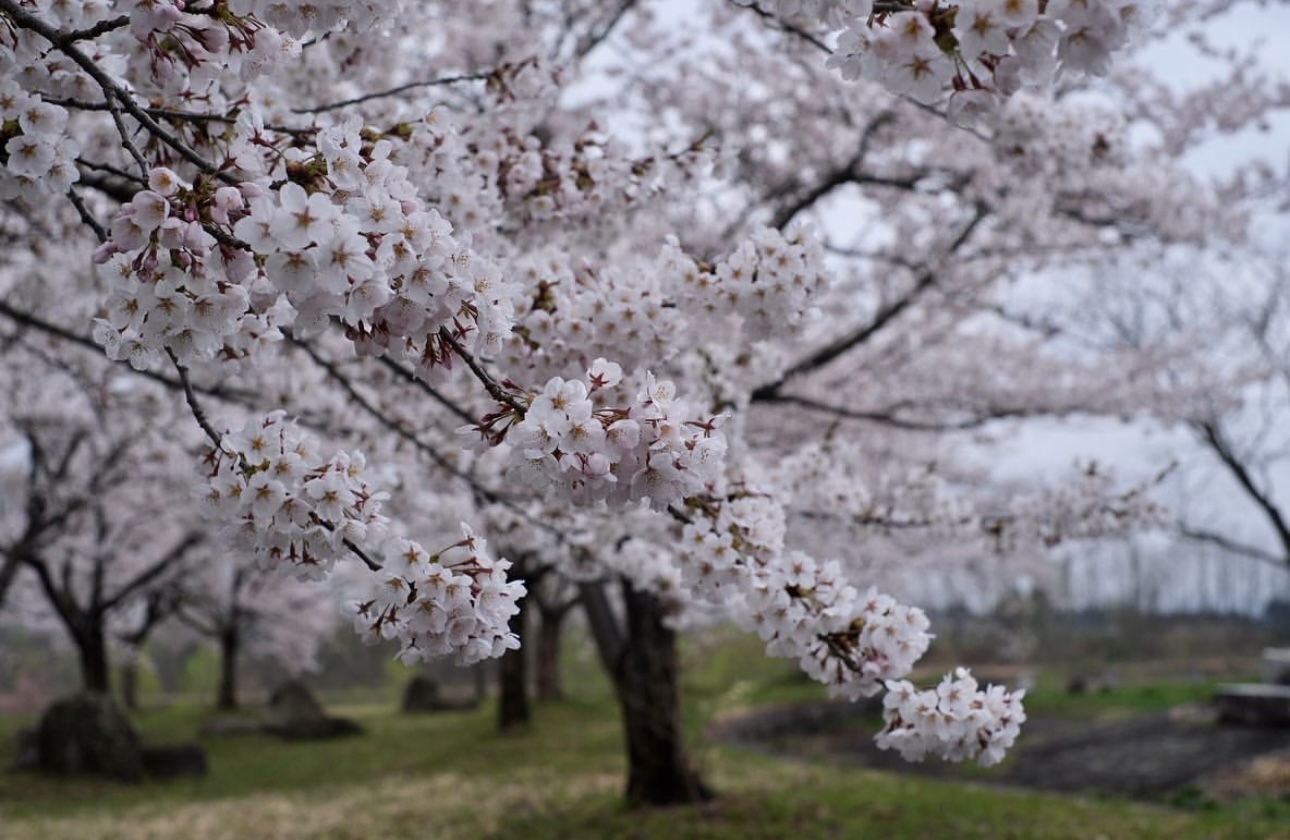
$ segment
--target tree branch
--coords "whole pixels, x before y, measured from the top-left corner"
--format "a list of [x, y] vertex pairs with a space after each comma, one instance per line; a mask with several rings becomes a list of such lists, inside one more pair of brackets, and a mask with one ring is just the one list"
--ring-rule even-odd
[[[818, 370], [858, 346], [866, 342], [890, 323], [935, 285], [940, 276], [935, 268], [928, 267], [918, 278], [911, 289], [902, 296], [881, 309], [868, 324], [822, 348], [791, 366], [774, 382], [757, 388], [752, 394], [752, 402], [767, 401], [778, 394], [785, 384], [792, 378]], [[945, 256], [951, 255], [964, 245], [990, 211], [984, 202], [977, 202], [973, 218], [946, 248]]]
[[1234, 450], [1216, 422], [1202, 421], [1191, 424], [1199, 437], [1215, 454], [1251, 500], [1262, 511], [1275, 532], [1283, 550], [1283, 560], [1290, 557], [1290, 526], [1272, 497], [1259, 487], [1250, 473], [1248, 467]]

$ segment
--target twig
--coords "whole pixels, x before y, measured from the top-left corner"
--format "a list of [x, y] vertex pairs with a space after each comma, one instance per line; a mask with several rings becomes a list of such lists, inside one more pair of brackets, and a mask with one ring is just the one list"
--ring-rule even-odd
[[77, 211], [83, 223], [93, 231], [100, 243], [106, 242], [109, 238], [108, 231], [92, 216], [78, 192], [73, 188], [69, 188], [67, 196]]
[[227, 182], [233, 182], [232, 177], [218, 169], [171, 132], [162, 126], [134, 101], [130, 93], [117, 84], [97, 63], [78, 48], [70, 33], [62, 33], [28, 11], [15, 0], [0, 0], [0, 10], [16, 24], [42, 36], [61, 52], [67, 56], [99, 84], [109, 102], [108, 109], [112, 111], [123, 141], [132, 154], [136, 153], [114, 106], [109, 103], [114, 98], [125, 111], [135, 118], [154, 136], [204, 172]]
[[186, 401], [194, 418], [207, 437], [215, 447], [219, 447], [222, 437], [210, 423], [196, 397], [189, 377], [187, 368], [181, 364], [174, 352], [170, 348], [166, 348], [166, 352], [174, 365], [182, 385]]
[[482, 383], [489, 394], [495, 401], [512, 409], [522, 417], [527, 411], [527, 407], [518, 402], [513, 395], [504, 390], [471, 354], [460, 344], [447, 327], [442, 327], [439, 332], [440, 336], [467, 365], [478, 380]]
[[350, 99], [309, 108], [292, 109], [292, 113], [303, 114], [316, 114], [323, 113], [381, 98], [393, 96], [418, 88], [452, 84], [470, 81], [485, 81], [490, 77], [491, 73], [477, 73], [412, 82], [382, 91], [367, 94]]

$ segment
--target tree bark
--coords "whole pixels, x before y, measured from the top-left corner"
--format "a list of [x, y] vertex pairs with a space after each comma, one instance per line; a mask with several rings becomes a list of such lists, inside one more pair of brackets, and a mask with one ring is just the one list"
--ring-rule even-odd
[[83, 688], [86, 692], [108, 694], [111, 689], [111, 678], [107, 653], [106, 638], [101, 617], [86, 615], [79, 622], [72, 635], [78, 651]]
[[662, 806], [700, 803], [711, 799], [714, 794], [690, 764], [685, 750], [680, 711], [679, 670], [675, 633], [664, 625], [665, 606], [655, 595], [634, 589], [625, 579], [622, 586], [626, 610], [625, 627], [618, 627], [602, 585], [592, 584], [582, 586], [583, 601], [601, 657], [612, 677], [623, 721], [629, 767], [626, 795], [629, 804], [636, 806]]
[[528, 692], [527, 648], [523, 644], [527, 632], [528, 599], [520, 599], [519, 611], [509, 619], [508, 629], [518, 636], [522, 641], [521, 648], [507, 651], [498, 661], [499, 690], [498, 717], [498, 728], [504, 732], [527, 728], [531, 722], [531, 708]]
[[563, 622], [568, 613], [568, 609], [541, 609], [541, 619], [538, 630], [536, 665], [536, 696], [539, 701], [558, 701], [564, 699], [561, 671], [561, 649]]
[[233, 710], [238, 708], [237, 673], [237, 662], [240, 651], [240, 632], [237, 621], [228, 623], [220, 632], [220, 677], [217, 692], [217, 708], [223, 710]]

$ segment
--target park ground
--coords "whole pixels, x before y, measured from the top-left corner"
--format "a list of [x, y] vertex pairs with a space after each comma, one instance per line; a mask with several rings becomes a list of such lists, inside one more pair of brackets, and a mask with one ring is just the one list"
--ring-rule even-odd
[[[211, 764], [208, 778], [136, 786], [46, 780], [23, 774], [0, 774], [0, 836], [7, 840], [244, 840], [356, 840], [460, 838], [628, 838], [646, 840], [793, 838], [863, 838], [936, 840], [940, 838], [1044, 839], [1199, 838], [1290, 840], [1290, 803], [1283, 788], [1241, 790], [1215, 797], [1209, 787], [1191, 785], [1149, 801], [1124, 799], [1112, 794], [1080, 795], [1025, 790], [1008, 767], [946, 778], [870, 768], [838, 750], [769, 749], [729, 743], [712, 724], [770, 708], [819, 699], [819, 691], [740, 647], [711, 654], [686, 679], [686, 706], [694, 757], [721, 795], [707, 806], [633, 812], [621, 804], [624, 768], [616, 710], [607, 687], [593, 678], [575, 679], [569, 701], [538, 706], [529, 732], [498, 734], [490, 703], [474, 711], [415, 716], [399, 715], [394, 697], [331, 705], [331, 712], [358, 719], [367, 731], [360, 737], [324, 742], [288, 744], [255, 735], [203, 740]], [[1057, 675], [1042, 674], [1027, 706], [1036, 719], [1094, 731], [1201, 703], [1213, 688], [1205, 679], [1132, 678], [1114, 691], [1070, 697]], [[135, 717], [146, 743], [189, 742], [210, 712], [205, 703], [191, 700], [152, 705]], [[11, 760], [12, 732], [31, 719], [0, 717], [0, 765]]]

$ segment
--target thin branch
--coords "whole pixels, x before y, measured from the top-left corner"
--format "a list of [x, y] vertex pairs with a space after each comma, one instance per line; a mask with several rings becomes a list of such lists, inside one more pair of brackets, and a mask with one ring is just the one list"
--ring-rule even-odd
[[460, 406], [457, 402], [447, 397], [431, 386], [409, 369], [388, 356], [381, 356], [380, 361], [385, 367], [410, 384], [417, 388], [466, 423], [473, 425], [479, 422], [479, 418], [473, 415]]
[[622, 0], [609, 19], [599, 31], [590, 31], [583, 37], [575, 47], [575, 56], [583, 59], [608, 37], [619, 24], [628, 12], [638, 4], [639, 0]]
[[[792, 378], [820, 369], [852, 349], [864, 343], [884, 328], [927, 291], [934, 286], [940, 276], [934, 268], [928, 267], [908, 292], [879, 311], [868, 324], [822, 348], [791, 366], [774, 382], [757, 388], [752, 395], [753, 402], [766, 401], [778, 394], [784, 385]], [[964, 245], [988, 213], [988, 207], [982, 202], [978, 202], [972, 219], [947, 247], [945, 255], [951, 255]]]
[[361, 394], [347, 376], [341, 372], [335, 363], [322, 357], [310, 344], [291, 335], [287, 339], [295, 346], [300, 349], [332, 379], [336, 382], [351, 400], [376, 421], [402, 439], [410, 443], [419, 451], [431, 458], [436, 465], [450, 474], [467, 482], [482, 496], [489, 501], [498, 501], [499, 497], [490, 490], [478, 485], [474, 479], [447, 460], [447, 458], [402, 425], [391, 418], [382, 410]]
[[1263, 512], [1274, 531], [1287, 556], [1290, 557], [1290, 525], [1273, 499], [1257, 485], [1246, 464], [1234, 450], [1220, 428], [1213, 422], [1204, 421], [1191, 424], [1201, 439], [1215, 454], [1258, 508]]
[[77, 211], [83, 223], [92, 230], [100, 243], [106, 242], [109, 238], [108, 232], [89, 211], [82, 198], [74, 187], [68, 189], [67, 196]]
[[447, 327], [441, 327], [439, 335], [467, 365], [474, 375], [484, 386], [489, 395], [497, 402], [510, 408], [522, 417], [527, 411], [527, 407], [518, 402], [514, 396], [503, 388], [461, 344]]
[[63, 33], [28, 11], [15, 0], [0, 0], [0, 9], [17, 25], [40, 35], [87, 73], [104, 91], [123, 142], [147, 173], [147, 167], [133, 146], [114, 106], [109, 103], [114, 98], [125, 111], [137, 120], [154, 136], [204, 172], [229, 182], [233, 180], [230, 175], [221, 172], [182, 140], [162, 126], [139, 105], [128, 92], [113, 80], [97, 63], [78, 48], [71, 33]]
[[177, 372], [184, 393], [185, 399], [194, 418], [214, 447], [219, 447], [222, 436], [216, 431], [207, 418], [204, 410], [198, 401], [190, 380], [187, 369], [178, 359], [172, 350], [166, 347], [166, 353], [171, 360]]
[[[15, 308], [4, 300], [0, 298], [0, 314], [10, 319], [18, 325], [34, 329], [98, 354], [104, 356], [104, 348], [90, 337], [45, 320], [36, 315]], [[194, 390], [204, 395], [227, 401], [249, 403], [251, 394], [245, 392], [233, 391], [220, 387], [204, 387], [194, 387]], [[180, 380], [151, 370], [136, 370], [130, 368], [132, 374], [147, 378], [173, 389], [183, 389], [184, 383]]]
[[794, 405], [813, 411], [832, 415], [837, 417], [871, 422], [908, 431], [940, 432], [964, 431], [978, 428], [995, 420], [1032, 416], [1037, 413], [1019, 409], [987, 409], [976, 416], [963, 420], [946, 422], [942, 421], [924, 421], [903, 419], [888, 411], [863, 411], [830, 404], [807, 397], [788, 394], [776, 391], [762, 398], [760, 402]]
[[204, 542], [205, 536], [199, 532], [189, 532], [175, 544], [161, 557], [148, 567], [137, 574], [121, 586], [114, 595], [101, 601], [101, 609], [108, 610], [113, 608], [136, 592], [152, 583], [176, 564], [193, 548]]
[[774, 26], [782, 31], [792, 34], [808, 42], [827, 54], [832, 54], [832, 48], [820, 38], [796, 25], [786, 21], [756, 3], [746, 4], [736, 4], [743, 6], [763, 19], [771, 22]]
[[402, 93], [419, 88], [453, 84], [472, 81], [485, 81], [493, 75], [494, 71], [487, 73], [465, 74], [456, 76], [444, 77], [408, 83], [385, 90], [368, 94], [337, 102], [306, 108], [292, 109], [293, 114], [319, 114], [382, 98], [396, 96]]
[[1213, 545], [1229, 553], [1284, 569], [1290, 564], [1290, 558], [1238, 541], [1216, 532], [1205, 529], [1193, 528], [1181, 523], [1178, 527], [1179, 533], [1187, 539]]

